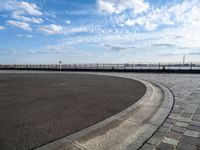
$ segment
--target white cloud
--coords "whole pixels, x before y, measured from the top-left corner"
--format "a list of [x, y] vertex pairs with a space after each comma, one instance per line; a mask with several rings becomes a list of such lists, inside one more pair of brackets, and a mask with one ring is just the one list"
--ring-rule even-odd
[[39, 24], [43, 22], [43, 19], [42, 18], [38, 18], [32, 17], [23, 16], [23, 11], [14, 11], [12, 15], [13, 18], [21, 21], [27, 22], [31, 22], [37, 24]]
[[15, 19], [15, 21], [9, 20], [6, 22], [9, 23], [11, 25], [15, 26], [19, 28], [21, 28], [25, 30], [32, 30], [30, 26], [30, 23], [39, 24], [43, 22], [43, 19], [41, 18], [43, 14], [40, 10], [38, 6], [36, 4], [23, 1], [9, 0], [6, 1], [4, 0], [0, 2], [0, 10], [8, 11], [9, 13], [7, 14], [11, 14], [11, 18]]
[[98, 3], [99, 10], [104, 12], [104, 11], [108, 13], [113, 13], [117, 10], [114, 8], [114, 4], [112, 2], [101, 0], [99, 0]]
[[55, 34], [59, 34], [63, 33], [63, 27], [59, 25], [53, 24], [49, 24], [51, 25], [44, 25], [39, 27], [38, 30], [39, 31], [40, 31], [46, 34], [51, 35]]
[[5, 30], [7, 28], [5, 27], [0, 25], [0, 30]]
[[58, 34], [62, 34], [66, 35], [78, 33], [88, 32], [92, 32], [92, 29], [89, 30], [87, 26], [75, 27], [64, 27], [60, 25], [52, 24], [48, 25], [44, 25], [39, 27], [38, 30], [39, 31], [49, 35]]
[[65, 28], [65, 30], [64, 34], [78, 33], [84, 32], [88, 32], [88, 30], [89, 32], [88, 27], [84, 26], [80, 27], [76, 27], [70, 28]]
[[[107, 12], [109, 16], [110, 14], [115, 13], [115, 23], [120, 26], [141, 27], [142, 27], [142, 29], [153, 31], [160, 27], [173, 27], [188, 26], [192, 24], [196, 24], [197, 25], [200, 20], [199, 15], [200, 17], [200, 1], [198, 0], [185, 0], [178, 3], [173, 3], [163, 5], [159, 7], [154, 6], [142, 0], [129, 0], [125, 1], [119, 0], [112, 0], [108, 1], [104, 0], [99, 0], [98, 3], [98, 7], [100, 11]], [[129, 10], [130, 9], [133, 11], [126, 11], [124, 10]], [[113, 16], [110, 17], [113, 18]]]
[[47, 44], [46, 49], [51, 51], [54, 52], [58, 53], [62, 53], [68, 51], [66, 52], [71, 52], [73, 48], [74, 47], [69, 46], [71, 45], [65, 44], [61, 44], [57, 45], [48, 45]]
[[97, 2], [99, 10], [104, 12], [111, 13], [111, 14], [114, 13], [118, 14], [124, 12], [126, 10], [131, 10], [134, 14], [138, 14], [148, 11], [149, 7], [149, 3], [148, 3], [143, 0], [109, 0], [111, 1], [105, 0], [98, 0], [98, 2]]
[[41, 16], [43, 14], [39, 9], [36, 4], [23, 1], [17, 2], [19, 1], [13, 0], [7, 0], [9, 1], [5, 1], [1, 2], [1, 6], [0, 8], [8, 11], [20, 11], [24, 13], [22, 14], [26, 14], [36, 16]]
[[32, 31], [32, 29], [28, 23], [19, 21], [9, 20], [6, 22], [11, 25], [25, 30]]
[[21, 8], [25, 10], [28, 14], [38, 16], [42, 15], [42, 13], [36, 5], [37, 4], [31, 3], [30, 3], [22, 1], [22, 2], [17, 3], [19, 4], [19, 8]]
[[69, 20], [65, 20], [66, 25], [67, 24], [71, 24], [71, 21]]
[[32, 38], [33, 36], [29, 34], [17, 34], [17, 37], [24, 38], [22, 37], [28, 38]]
[[146, 23], [145, 24], [145, 29], [149, 31], [151, 31], [157, 29], [158, 25], [159, 24], [153, 23], [148, 22]]

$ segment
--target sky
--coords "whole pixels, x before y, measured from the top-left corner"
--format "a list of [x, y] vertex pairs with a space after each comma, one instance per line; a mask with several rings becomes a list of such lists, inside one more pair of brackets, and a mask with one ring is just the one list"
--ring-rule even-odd
[[181, 62], [184, 55], [186, 55], [186, 62], [192, 62], [200, 61], [200, 0], [0, 0], [0, 64], [57, 64], [60, 60], [64, 63], [123, 63], [146, 62]]

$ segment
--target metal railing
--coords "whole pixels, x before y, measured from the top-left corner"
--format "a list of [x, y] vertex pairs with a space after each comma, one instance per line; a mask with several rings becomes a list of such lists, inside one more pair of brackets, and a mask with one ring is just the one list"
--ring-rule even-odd
[[21, 70], [19, 69], [28, 70], [69, 70], [88, 71], [134, 71], [146, 71], [171, 72], [176, 71], [174, 72], [183, 71], [181, 72], [188, 71], [186, 72], [193, 71], [200, 72], [200, 63], [196, 63], [190, 62], [192, 63], [187, 63], [183, 64], [179, 63], [135, 63], [115, 64], [14, 64], [4, 65], [0, 65], [0, 69], [16, 69]]

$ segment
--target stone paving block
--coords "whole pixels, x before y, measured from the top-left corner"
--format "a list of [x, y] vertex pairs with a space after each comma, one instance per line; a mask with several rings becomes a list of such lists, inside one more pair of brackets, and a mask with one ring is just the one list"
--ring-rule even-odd
[[175, 126], [183, 127], [187, 127], [188, 123], [182, 122], [177, 122], [176, 121]]
[[190, 113], [183, 113], [182, 112], [181, 117], [185, 117], [189, 118], [194, 114]]
[[194, 114], [196, 110], [197, 109], [187, 108], [184, 110], [184, 113], [190, 113]]
[[194, 145], [199, 145], [200, 143], [200, 139], [199, 138], [195, 138], [187, 136], [183, 136], [180, 140], [180, 142], [187, 144]]
[[166, 134], [162, 132], [157, 132], [146, 142], [153, 145], [157, 145], [159, 143], [164, 136]]
[[186, 117], [180, 117], [179, 116], [178, 121], [185, 122], [190, 122], [192, 120], [190, 118]]
[[161, 127], [157, 130], [160, 132], [162, 132], [166, 133], [170, 130], [169, 129], [164, 127]]
[[191, 145], [187, 143], [179, 142], [179, 143], [176, 148], [179, 150], [197, 150], [197, 146], [195, 145]]
[[[188, 104], [188, 102], [184, 100], [183, 100], [181, 105], [182, 107], [186, 107]], [[188, 113], [190, 113], [189, 111]], [[185, 110], [184, 111], [185, 113]]]
[[163, 137], [165, 138], [161, 141], [164, 143], [171, 144], [171, 145], [175, 145], [176, 146], [177, 145], [179, 141], [175, 139], [171, 138]]
[[188, 124], [187, 129], [200, 132], [200, 126], [197, 126], [189, 125]]
[[151, 150], [155, 149], [155, 146], [154, 146], [150, 144], [145, 144], [139, 149], [142, 150]]
[[183, 136], [183, 134], [178, 132], [169, 131], [166, 136], [166, 137], [178, 140]]
[[186, 128], [174, 126], [174, 127], [171, 128], [171, 130], [176, 132], [183, 133], [185, 132]]
[[190, 130], [186, 130], [185, 135], [188, 136], [196, 138], [200, 138], [200, 132]]
[[181, 113], [184, 109], [184, 107], [179, 106], [175, 108], [172, 110], [172, 113]]
[[188, 109], [186, 108], [191, 109], [192, 109], [196, 111], [197, 110], [199, 106], [196, 104], [190, 104], [185, 108]]
[[194, 114], [196, 110], [190, 109], [186, 109], [182, 112], [187, 113], [189, 113]]
[[169, 123], [165, 123], [161, 126], [168, 128], [170, 128], [174, 125]]
[[200, 108], [198, 108], [195, 113], [198, 114], [200, 114]]
[[168, 118], [173, 119], [177, 119], [179, 117], [180, 113], [170, 113], [170, 116], [169, 114]]
[[195, 126], [200, 126], [200, 121], [196, 121], [190, 120], [192, 121], [188, 124]]
[[175, 99], [175, 105], [179, 105], [178, 106], [180, 105], [181, 107], [182, 101], [179, 97], [174, 96], [176, 97], [174, 97]]
[[192, 118], [192, 120], [196, 121], [200, 121], [200, 114], [195, 114]]
[[171, 119], [169, 118], [165, 120], [166, 123], [175, 124], [173, 123], [177, 120], [173, 119]]
[[157, 148], [157, 149], [162, 150], [174, 150], [174, 146], [170, 144], [164, 143], [160, 143]]
[[199, 105], [200, 103], [199, 99], [197, 98], [195, 98], [190, 101], [194, 104], [195, 104]]

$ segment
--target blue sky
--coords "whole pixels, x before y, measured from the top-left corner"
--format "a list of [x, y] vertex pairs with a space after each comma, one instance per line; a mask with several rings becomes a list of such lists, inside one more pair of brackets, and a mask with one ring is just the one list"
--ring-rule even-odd
[[121, 63], [144, 62], [181, 62], [183, 55], [186, 55], [186, 61], [200, 61], [200, 0], [106, 0], [0, 0], [0, 64], [25, 63], [57, 63], [61, 60], [65, 63]]

